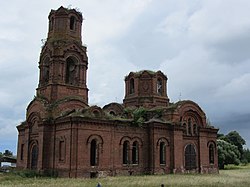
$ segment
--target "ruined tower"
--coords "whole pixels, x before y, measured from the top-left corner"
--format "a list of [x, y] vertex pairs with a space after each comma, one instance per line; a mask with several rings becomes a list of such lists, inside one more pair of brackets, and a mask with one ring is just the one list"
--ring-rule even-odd
[[134, 106], [138, 107], [142, 106], [143, 107], [150, 108], [158, 106], [162, 106], [164, 107], [168, 106], [169, 102], [169, 99], [167, 95], [167, 77], [161, 71], [155, 72], [147, 70], [136, 72], [131, 72], [125, 79], [125, 92], [124, 105], [127, 107]]
[[49, 15], [49, 28], [47, 40], [44, 45], [41, 52], [39, 64], [40, 72], [39, 84], [37, 90], [37, 95], [45, 97], [50, 102], [70, 96], [74, 96], [80, 98], [87, 106], [88, 102], [88, 89], [86, 83], [86, 76], [88, 65], [88, 60], [86, 52], [87, 51], [86, 47], [82, 45], [81, 36], [82, 20], [83, 22], [82, 14], [74, 9], [66, 9], [61, 7], [57, 10], [52, 10]]

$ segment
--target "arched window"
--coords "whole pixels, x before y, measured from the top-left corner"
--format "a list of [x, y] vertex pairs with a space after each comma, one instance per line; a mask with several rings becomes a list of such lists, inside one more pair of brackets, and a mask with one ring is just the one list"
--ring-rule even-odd
[[130, 80], [129, 89], [129, 93], [132, 94], [135, 92], [134, 80], [132, 77]]
[[184, 134], [187, 134], [187, 127], [186, 123], [183, 124]]
[[35, 145], [32, 147], [31, 154], [31, 169], [37, 169], [38, 157], [38, 147], [39, 146]]
[[191, 123], [191, 119], [189, 117], [188, 122], [188, 130], [187, 134], [190, 135], [192, 134], [191, 130], [192, 131]]
[[54, 26], [54, 17], [52, 17], [50, 21], [49, 29], [50, 31], [53, 30]]
[[163, 142], [161, 142], [160, 145], [160, 163], [161, 165], [166, 164], [166, 144]]
[[116, 116], [116, 113], [114, 111], [110, 111], [109, 114], [113, 116]]
[[49, 59], [50, 58], [46, 57], [43, 62], [42, 65], [41, 73], [42, 77], [41, 75], [42, 83], [43, 85], [47, 84], [49, 81], [50, 68], [49, 67]]
[[214, 146], [215, 145], [211, 144], [209, 146], [209, 162], [210, 164], [214, 164]]
[[193, 126], [193, 134], [196, 135], [197, 135], [197, 125], [195, 123]]
[[157, 94], [162, 95], [163, 93], [163, 87], [162, 89], [163, 85], [162, 80], [159, 78], [158, 77], [157, 84]]
[[76, 17], [72, 16], [70, 18], [70, 30], [75, 30], [75, 18]]
[[101, 115], [99, 111], [98, 110], [94, 110], [93, 113], [95, 117], [100, 117]]
[[68, 59], [67, 57], [66, 64], [66, 83], [69, 84], [74, 84], [76, 83], [77, 75], [77, 64], [76, 60], [72, 60], [74, 59], [70, 57]]
[[185, 149], [185, 166], [186, 170], [189, 170], [196, 169], [196, 153], [194, 145], [190, 144], [188, 144]]
[[129, 142], [127, 141], [126, 140], [123, 144], [123, 164], [129, 164]]
[[24, 144], [21, 144], [20, 158], [20, 160], [23, 160], [24, 148]]
[[133, 141], [132, 152], [132, 164], [138, 164], [139, 162], [139, 148], [138, 143], [136, 140], [134, 143]]
[[98, 162], [98, 147], [97, 142], [94, 138], [91, 142], [90, 153], [90, 165], [93, 166], [97, 166]]

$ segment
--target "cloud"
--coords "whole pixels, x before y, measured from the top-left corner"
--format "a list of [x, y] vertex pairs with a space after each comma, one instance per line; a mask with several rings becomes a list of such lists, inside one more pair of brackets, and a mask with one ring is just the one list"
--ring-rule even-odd
[[249, 129], [250, 123], [250, 113], [247, 113], [247, 111], [244, 113], [239, 113], [233, 112], [235, 113], [229, 113], [223, 116], [217, 117], [215, 123], [220, 126], [220, 130], [219, 133], [227, 134], [228, 133], [235, 130], [241, 135], [246, 142], [246, 146], [249, 147], [250, 145], [250, 136], [249, 138], [250, 131], [250, 127]]
[[[250, 73], [245, 73], [247, 74], [242, 74], [242, 75], [231, 80], [228, 84], [224, 85], [218, 89], [218, 91], [217, 96], [220, 97], [229, 98], [234, 97], [238, 97], [240, 100], [240, 97], [246, 93], [250, 93], [250, 86], [249, 88], [250, 82]], [[246, 99], [245, 97], [244, 99]]]
[[[249, 118], [245, 117], [250, 109], [249, 101], [250, 61], [250, 39], [249, 35], [250, 25], [249, 12], [250, 2], [242, 0], [237, 1], [231, 0], [208, 0], [204, 1], [194, 0], [164, 0], [160, 1], [140, 0], [119, 1], [109, 0], [104, 2], [99, 0], [87, 1], [71, 1], [72, 7], [78, 7], [84, 17], [82, 37], [88, 48], [89, 63], [87, 84], [89, 89], [89, 105], [96, 104], [102, 106], [112, 101], [121, 102], [124, 96], [124, 76], [131, 71], [137, 71], [143, 69], [162, 70], [168, 77], [168, 94], [172, 102], [181, 99], [192, 99], [202, 107], [213, 124], [222, 129], [237, 129], [237, 121], [232, 121], [233, 116], [239, 120], [244, 119], [239, 127], [240, 133], [250, 142], [248, 127]], [[0, 125], [1, 133], [8, 132], [8, 140], [13, 139], [12, 143], [7, 145], [14, 145], [17, 137], [15, 126], [21, 121], [25, 119], [25, 109], [34, 96], [38, 81], [38, 64], [41, 47], [41, 39], [47, 38], [48, 22], [47, 17], [51, 9], [57, 9], [62, 5], [66, 7], [70, 5], [68, 1], [33, 1], [24, 0], [16, 2], [9, 8], [9, 2], [5, 1], [1, 3], [0, 20], [0, 102], [1, 121]], [[0, 135], [0, 142], [8, 143]]]
[[150, 0], [139, 0], [135, 1], [110, 1], [106, 2], [102, 1], [92, 1], [86, 4], [84, 14], [88, 15], [84, 24], [86, 27], [84, 32], [89, 37], [85, 40], [90, 44], [97, 45], [102, 42], [107, 42], [107, 40], [112, 40], [123, 35], [132, 23], [137, 16], [141, 14], [147, 5], [150, 4]]

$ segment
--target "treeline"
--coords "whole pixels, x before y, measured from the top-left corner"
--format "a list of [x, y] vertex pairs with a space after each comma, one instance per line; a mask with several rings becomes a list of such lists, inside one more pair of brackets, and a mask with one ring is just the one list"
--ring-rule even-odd
[[240, 134], [236, 131], [231, 131], [226, 135], [222, 134], [218, 134], [217, 144], [218, 150], [218, 161], [219, 167], [220, 169], [224, 169], [224, 166], [229, 164], [233, 164], [238, 165], [241, 163], [244, 164], [250, 163], [250, 151], [247, 147], [247, 149], [242, 148], [244, 147], [242, 146], [246, 144], [245, 140], [240, 136]]
[[0, 158], [4, 156], [13, 157], [13, 153], [11, 151], [7, 150], [3, 151], [5, 152], [0, 152]]

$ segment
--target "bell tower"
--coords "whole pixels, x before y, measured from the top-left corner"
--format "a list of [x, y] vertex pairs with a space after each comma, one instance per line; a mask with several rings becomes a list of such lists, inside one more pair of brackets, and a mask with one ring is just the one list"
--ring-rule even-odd
[[39, 80], [39, 84], [37, 90], [37, 95], [44, 97], [50, 102], [52, 102], [69, 97], [79, 98], [88, 106], [88, 89], [86, 83], [87, 70], [88, 66], [87, 48], [82, 45], [81, 34], [82, 23], [83, 19], [82, 14], [74, 9], [69, 9], [61, 7], [56, 10], [51, 10], [48, 18], [49, 20], [49, 27], [47, 39], [41, 51], [39, 63], [40, 75]]

